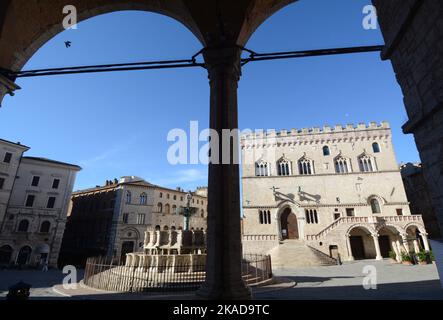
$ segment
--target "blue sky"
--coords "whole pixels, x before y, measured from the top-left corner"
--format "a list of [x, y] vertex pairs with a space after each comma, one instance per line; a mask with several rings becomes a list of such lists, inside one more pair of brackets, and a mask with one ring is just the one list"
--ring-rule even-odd
[[[189, 121], [199, 121], [200, 130], [208, 127], [209, 111], [209, 89], [206, 71], [202, 68], [144, 71], [18, 79], [17, 83], [23, 88], [13, 97], [6, 97], [0, 112], [0, 138], [17, 141], [32, 147], [27, 155], [40, 156], [78, 164], [83, 167], [77, 178], [76, 189], [102, 184], [105, 180], [126, 175], [138, 175], [154, 183], [174, 188], [178, 185], [188, 190], [207, 183], [207, 168], [203, 165], [169, 165], [166, 156], [170, 144], [166, 138], [170, 129], [179, 128], [189, 131]], [[239, 123], [241, 128], [285, 129], [386, 120], [390, 122], [393, 129], [394, 144], [399, 162], [418, 161], [419, 157], [412, 136], [403, 134], [400, 127], [407, 119], [400, 88], [397, 83], [390, 62], [381, 60], [378, 52], [361, 54], [251, 63], [244, 67], [239, 87]], [[201, 49], [201, 44], [185, 27], [170, 18], [147, 12], [124, 11], [99, 16], [80, 23], [77, 30], [64, 31], [45, 44], [29, 61], [24, 69], [165, 59], [188, 58]], [[259, 28], [247, 44], [247, 48], [262, 52], [383, 44], [380, 30], [363, 30], [362, 25], [362, 8], [371, 0], [305, 0], [291, 5], [274, 15]], [[72, 41], [72, 47], [68, 49], [63, 45], [66, 40]]]

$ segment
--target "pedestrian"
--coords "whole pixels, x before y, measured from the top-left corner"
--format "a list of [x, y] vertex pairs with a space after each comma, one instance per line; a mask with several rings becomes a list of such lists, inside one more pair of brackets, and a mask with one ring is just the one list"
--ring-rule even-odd
[[47, 272], [48, 270], [48, 265], [47, 261], [44, 261], [43, 264], [42, 270], [43, 272]]

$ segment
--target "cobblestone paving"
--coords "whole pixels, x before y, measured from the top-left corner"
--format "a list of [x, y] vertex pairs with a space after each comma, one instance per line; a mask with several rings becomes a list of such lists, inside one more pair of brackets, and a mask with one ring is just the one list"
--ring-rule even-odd
[[[407, 266], [399, 264], [392, 264], [387, 261], [373, 261], [368, 260], [349, 263], [339, 266], [333, 266], [302, 268], [282, 269], [274, 270], [274, 275], [281, 277], [287, 283], [274, 290], [254, 290], [254, 299], [443, 299], [443, 292], [441, 288], [437, 271], [435, 265], [419, 266]], [[59, 288], [64, 276], [61, 271], [53, 270], [48, 272], [34, 271], [0, 271], [0, 300], [5, 298], [9, 286], [22, 280], [32, 285], [31, 294], [31, 299], [73, 299], [53, 290], [54, 285]], [[162, 299], [162, 297], [155, 297], [143, 295], [121, 294], [104, 294], [79, 285], [79, 292], [71, 294], [74, 299]], [[365, 274], [362, 269], [368, 265], [375, 266], [377, 274], [377, 289], [365, 290], [362, 285]], [[190, 299], [196, 298], [189, 295], [177, 298]], [[293, 287], [289, 285], [292, 280], [298, 284]], [[82, 280], [82, 273], [80, 269], [78, 280]]]
[[[27, 283], [32, 285], [30, 293], [30, 298], [48, 298], [52, 299], [57, 298], [67, 298], [53, 291], [53, 285], [62, 283], [63, 279], [66, 275], [63, 274], [61, 270], [49, 270], [48, 272], [44, 272], [35, 270], [0, 270], [0, 299], [4, 299], [8, 293], [8, 288], [12, 285], [20, 281]], [[79, 270], [78, 275], [79, 276], [78, 281], [83, 277], [83, 270]]]
[[[296, 281], [297, 285], [293, 288], [255, 295], [256, 299], [385, 299], [443, 299], [443, 291], [441, 287], [437, 270], [435, 265], [415, 266], [407, 266], [400, 264], [392, 264], [387, 260], [382, 261], [366, 260], [346, 263], [340, 266], [334, 266], [303, 268], [283, 269], [274, 270], [274, 275], [283, 277]], [[367, 274], [363, 272], [363, 268], [368, 265], [375, 266], [377, 277], [377, 289], [364, 290], [363, 281]]]

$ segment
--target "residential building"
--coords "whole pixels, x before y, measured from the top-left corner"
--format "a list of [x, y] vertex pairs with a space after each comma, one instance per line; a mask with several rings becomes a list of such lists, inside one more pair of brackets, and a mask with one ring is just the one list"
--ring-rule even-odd
[[[46, 263], [50, 266], [56, 267], [66, 221], [69, 201], [74, 184], [77, 172], [81, 170], [79, 166], [43, 158], [23, 156], [23, 152], [28, 151], [28, 147], [1, 140], [0, 145], [0, 157], [7, 160], [0, 165], [0, 215], [1, 219], [0, 232], [0, 264], [37, 265]], [[9, 152], [12, 156], [6, 156]]]
[[[184, 228], [183, 208], [187, 205], [187, 192], [180, 188], [172, 189], [154, 185], [138, 177], [132, 176], [128, 176], [108, 181], [102, 186], [77, 191], [72, 194], [70, 211], [62, 249], [62, 264], [68, 264], [83, 265], [89, 256], [111, 256], [124, 258], [127, 253], [143, 250], [144, 233], [148, 229], [167, 230]], [[199, 188], [192, 196], [190, 207], [194, 208], [190, 221], [190, 229], [206, 230], [207, 204], [207, 198], [203, 188]]]

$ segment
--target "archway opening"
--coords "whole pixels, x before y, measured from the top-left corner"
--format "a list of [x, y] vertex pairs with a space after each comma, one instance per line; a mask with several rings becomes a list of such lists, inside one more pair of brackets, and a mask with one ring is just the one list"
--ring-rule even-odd
[[17, 257], [16, 263], [20, 266], [29, 264], [31, 256], [32, 250], [29, 246], [25, 246], [20, 249], [20, 250]]
[[13, 250], [11, 246], [7, 245], [5, 245], [0, 248], [0, 265], [5, 265], [10, 263], [11, 261], [12, 254]]
[[378, 239], [381, 255], [384, 258], [389, 258], [390, 256], [390, 252], [392, 251], [393, 252], [397, 255], [398, 248], [397, 243], [401, 242], [401, 237], [399, 231], [393, 227], [389, 226], [385, 226], [378, 231], [379, 236]]
[[292, 211], [290, 208], [286, 208], [283, 212], [280, 217], [280, 223], [282, 239], [284, 240], [289, 239], [299, 239], [299, 234], [297, 217]]
[[355, 260], [371, 259], [375, 259], [376, 255], [376, 251], [373, 238], [369, 230], [363, 227], [356, 227], [351, 230], [350, 235], [350, 242], [352, 254]]
[[406, 236], [409, 249], [409, 251], [421, 251], [425, 247], [421, 235], [420, 231], [418, 227], [419, 226], [411, 225], [406, 228]]
[[121, 252], [121, 259], [122, 263], [125, 263], [126, 259], [126, 254], [134, 252], [134, 241], [125, 241], [122, 243]]

